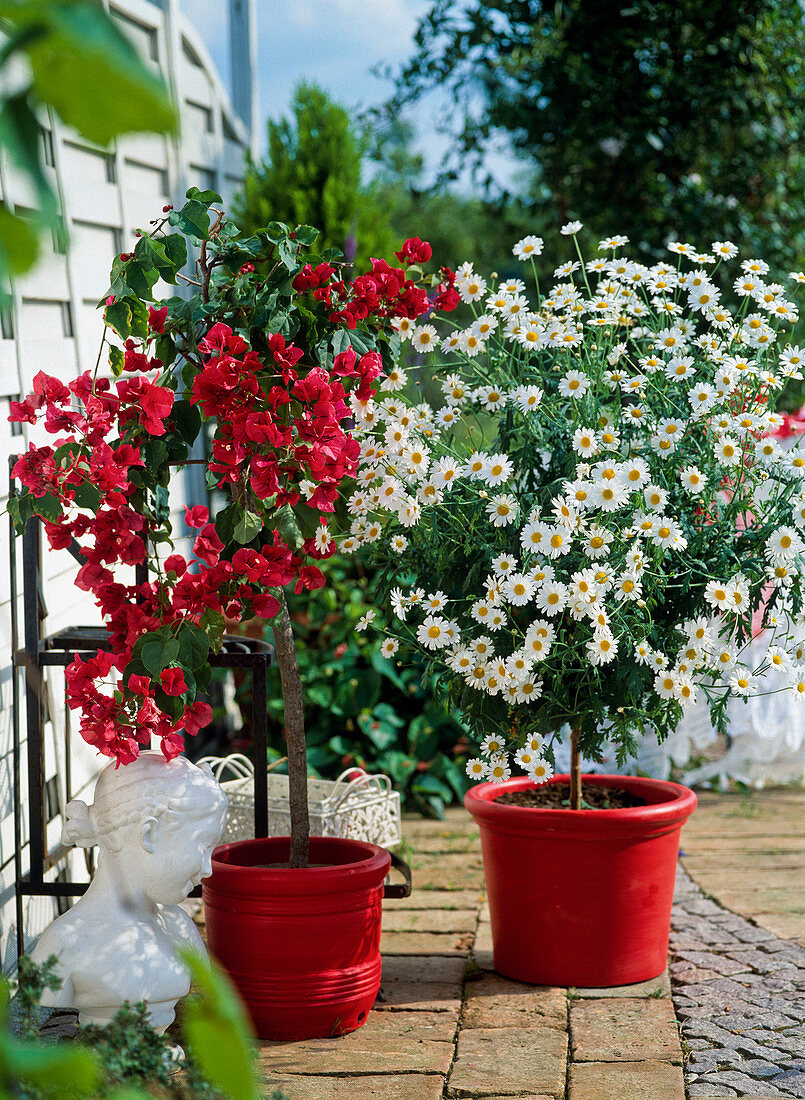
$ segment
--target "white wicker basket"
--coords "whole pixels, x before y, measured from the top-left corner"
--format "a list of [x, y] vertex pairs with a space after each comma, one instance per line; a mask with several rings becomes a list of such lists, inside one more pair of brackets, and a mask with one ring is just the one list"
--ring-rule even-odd
[[[401, 813], [399, 792], [392, 790], [390, 779], [382, 774], [371, 775], [357, 768], [349, 768], [335, 781], [308, 779], [308, 792], [311, 835], [340, 837], [365, 841], [384, 847], [395, 846], [401, 839]], [[240, 753], [224, 757], [206, 757], [197, 763], [208, 763], [230, 801], [222, 843], [226, 843], [251, 838], [254, 834], [254, 775], [252, 762]], [[290, 831], [290, 818], [287, 775], [268, 774], [268, 836], [288, 835]]]

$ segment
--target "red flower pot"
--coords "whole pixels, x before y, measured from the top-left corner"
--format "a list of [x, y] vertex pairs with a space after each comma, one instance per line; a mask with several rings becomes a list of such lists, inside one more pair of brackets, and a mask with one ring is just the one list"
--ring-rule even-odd
[[[389, 852], [372, 844], [339, 838], [310, 837], [310, 867], [299, 869], [260, 866], [289, 861], [290, 838], [274, 837], [242, 841], [217, 847], [212, 857], [213, 873], [202, 884], [208, 944], [212, 956], [226, 969], [244, 1000], [259, 1038], [296, 1040], [340, 1035], [354, 1030], [364, 1023], [377, 995], [381, 979], [380, 933], [384, 881], [392, 861]], [[401, 897], [400, 887], [386, 888]]]
[[[525, 776], [498, 784], [486, 783], [469, 789], [463, 802], [479, 826], [491, 918], [495, 969], [503, 975], [525, 982], [557, 986], [602, 987], [633, 983], [655, 977], [665, 970], [680, 830], [697, 805], [694, 792], [678, 784], [642, 778], [591, 775], [583, 777], [586, 784], [622, 788], [646, 800], [646, 806], [606, 810], [541, 809], [500, 804], [495, 800], [505, 791], [527, 790], [534, 784]], [[551, 783], [568, 782], [567, 775], [553, 777]]]

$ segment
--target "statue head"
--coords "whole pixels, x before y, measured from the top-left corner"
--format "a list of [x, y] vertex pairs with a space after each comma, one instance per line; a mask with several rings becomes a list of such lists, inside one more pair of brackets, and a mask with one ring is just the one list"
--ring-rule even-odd
[[177, 904], [211, 871], [210, 857], [223, 832], [228, 799], [207, 766], [199, 767], [181, 756], [167, 761], [161, 753], [148, 751], [126, 766], [107, 765], [98, 778], [92, 805], [74, 799], [66, 807], [62, 841], [85, 847], [100, 846], [99, 870], [115, 868], [125, 879], [127, 893], [143, 896], [154, 903]]

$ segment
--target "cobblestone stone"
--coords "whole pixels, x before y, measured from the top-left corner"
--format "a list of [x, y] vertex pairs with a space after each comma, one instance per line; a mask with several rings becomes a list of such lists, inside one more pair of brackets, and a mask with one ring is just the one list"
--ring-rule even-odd
[[805, 993], [805, 952], [797, 945], [778, 938], [704, 896], [684, 869], [680, 866], [672, 922], [671, 965], [675, 1007], [690, 1056], [684, 1068], [689, 1097], [805, 1097], [805, 1070], [791, 1056], [800, 1057], [805, 1046]]

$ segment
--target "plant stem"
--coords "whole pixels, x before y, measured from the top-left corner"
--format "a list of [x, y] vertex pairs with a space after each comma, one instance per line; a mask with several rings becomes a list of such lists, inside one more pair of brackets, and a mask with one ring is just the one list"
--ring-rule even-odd
[[305, 867], [308, 863], [309, 833], [309, 820], [307, 790], [307, 766], [302, 687], [296, 653], [292, 626], [284, 591], [280, 590], [281, 612], [274, 624], [275, 655], [281, 678], [284, 709], [284, 720], [288, 762], [291, 829], [291, 844], [290, 867]]
[[579, 727], [575, 726], [571, 728], [571, 754], [570, 777], [570, 809], [581, 809], [582, 792], [581, 769], [581, 754], [579, 744]]

